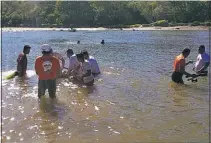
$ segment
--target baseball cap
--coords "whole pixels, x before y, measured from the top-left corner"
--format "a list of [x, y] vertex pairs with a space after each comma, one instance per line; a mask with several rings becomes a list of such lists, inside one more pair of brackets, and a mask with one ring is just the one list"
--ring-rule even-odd
[[43, 44], [41, 47], [41, 50], [46, 52], [50, 52], [52, 50], [51, 46], [47, 44]]

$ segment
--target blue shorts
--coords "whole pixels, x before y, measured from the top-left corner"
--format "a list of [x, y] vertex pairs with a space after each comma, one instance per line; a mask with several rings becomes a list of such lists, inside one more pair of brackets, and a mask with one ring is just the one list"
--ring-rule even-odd
[[55, 98], [56, 97], [55, 93], [56, 95], [56, 79], [50, 79], [48, 80], [39, 80], [38, 85], [38, 96], [39, 98], [44, 95], [45, 95], [46, 88], [47, 90], [48, 88], [49, 95], [51, 98]]

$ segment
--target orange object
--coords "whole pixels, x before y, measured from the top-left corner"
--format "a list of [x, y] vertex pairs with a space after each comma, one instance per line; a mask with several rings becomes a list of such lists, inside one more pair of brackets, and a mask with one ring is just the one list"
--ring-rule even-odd
[[183, 55], [181, 54], [177, 56], [176, 57], [173, 64], [173, 71], [177, 72], [181, 72], [181, 70], [185, 69], [185, 59]]
[[37, 74], [38, 75], [40, 80], [42, 80], [55, 79], [57, 76], [57, 74], [60, 70], [60, 66], [59, 61], [56, 57], [48, 55], [49, 56], [42, 56], [37, 58], [35, 62], [35, 70]]

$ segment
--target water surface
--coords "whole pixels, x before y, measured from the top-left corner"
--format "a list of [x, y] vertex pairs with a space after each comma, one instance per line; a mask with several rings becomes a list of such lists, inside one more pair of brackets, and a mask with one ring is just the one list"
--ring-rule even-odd
[[[179, 54], [185, 48], [191, 48], [191, 53], [187, 60], [196, 60], [198, 45], [204, 44], [208, 48], [209, 40], [209, 35], [208, 31], [81, 31], [77, 32], [43, 31], [30, 31], [10, 32], [2, 31], [2, 63], [3, 77], [16, 69], [16, 59], [25, 44], [31, 45], [32, 49], [28, 59], [28, 79], [16, 79], [2, 81], [2, 136], [3, 142], [76, 142], [80, 143], [87, 142], [173, 142], [208, 142], [209, 134], [209, 112], [208, 77], [199, 77], [197, 83], [188, 82], [184, 77], [185, 85], [177, 85], [171, 82], [172, 64], [175, 56]], [[36, 57], [41, 54], [40, 45], [45, 43], [50, 44], [54, 51], [58, 52], [65, 56], [65, 52], [68, 48], [72, 48], [76, 54], [85, 48], [98, 60], [102, 74], [96, 78], [93, 93], [89, 93], [87, 89], [79, 87], [65, 79], [58, 80], [57, 100], [53, 101], [49, 99], [47, 93], [45, 98], [38, 102], [37, 97], [37, 77], [34, 71], [34, 62]], [[192, 73], [192, 65], [188, 65], [187, 70]], [[103, 38], [107, 44], [99, 45]], [[75, 44], [79, 39], [82, 44]]]

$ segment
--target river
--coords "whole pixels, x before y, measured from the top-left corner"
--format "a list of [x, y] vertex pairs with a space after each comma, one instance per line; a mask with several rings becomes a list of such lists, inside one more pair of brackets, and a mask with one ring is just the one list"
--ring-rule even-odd
[[[199, 77], [197, 83], [193, 83], [184, 78], [185, 85], [178, 85], [171, 82], [171, 76], [173, 60], [185, 48], [191, 48], [191, 53], [187, 60], [196, 60], [198, 47], [203, 44], [209, 52], [209, 31], [111, 31], [107, 31], [80, 31], [76, 32], [58, 31], [2, 31], [2, 73], [3, 77], [16, 69], [16, 61], [18, 54], [22, 51], [24, 44], [29, 44], [32, 48], [28, 58], [28, 78], [24, 79], [16, 78], [2, 81], [2, 142], [52, 142], [93, 143], [97, 142], [101, 143], [110, 142], [114, 143], [121, 142], [209, 142], [209, 77]], [[65, 79], [58, 79], [57, 96], [57, 100], [53, 102], [49, 98], [47, 94], [40, 103], [37, 98], [37, 77], [34, 71], [34, 66], [35, 58], [41, 54], [40, 44], [50, 44], [55, 52], [60, 52], [65, 58], [65, 52], [68, 48], [72, 48], [75, 54], [85, 49], [96, 58], [100, 66], [102, 74], [96, 77], [93, 92], [89, 93], [86, 89], [81, 88]], [[193, 73], [192, 68], [194, 64], [186, 66], [188, 72]], [[105, 45], [99, 44], [103, 38], [105, 41]], [[79, 39], [82, 44], [76, 44]]]

